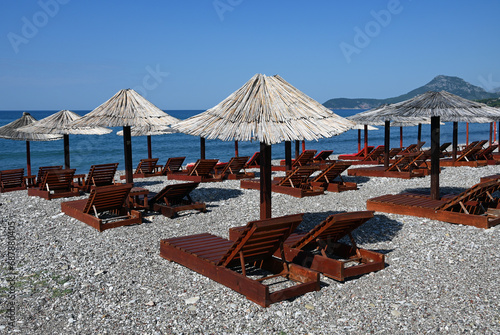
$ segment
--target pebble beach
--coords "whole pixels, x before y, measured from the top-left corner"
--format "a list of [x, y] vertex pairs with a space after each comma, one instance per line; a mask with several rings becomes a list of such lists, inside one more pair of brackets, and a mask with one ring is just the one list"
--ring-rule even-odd
[[[0, 300], [3, 307], [8, 303], [15, 306], [14, 316], [3, 309], [0, 314], [0, 333], [39, 334], [357, 334], [435, 334], [500, 334], [500, 226], [484, 229], [414, 217], [375, 212], [375, 217], [354, 231], [353, 235], [359, 247], [385, 253], [386, 269], [341, 282], [321, 276], [321, 290], [263, 308], [236, 292], [189, 269], [159, 257], [159, 243], [161, 239], [207, 232], [226, 238], [230, 227], [240, 226], [259, 218], [259, 191], [241, 189], [238, 181], [228, 180], [220, 183], [204, 183], [192, 192], [193, 199], [207, 203], [207, 212], [187, 211], [172, 219], [146, 212], [142, 224], [115, 228], [101, 232], [62, 213], [60, 202], [88, 197], [48, 200], [28, 196], [26, 190], [0, 194], [1, 229], [0, 250], [4, 260], [9, 246], [14, 247], [14, 270], [2, 265]], [[300, 199], [277, 193], [272, 194], [272, 217], [305, 212], [301, 229], [311, 228], [333, 213], [366, 210], [366, 200], [379, 195], [430, 188], [430, 176], [408, 180], [383, 178], [349, 177], [345, 174], [344, 180], [358, 183], [358, 190], [334, 193]], [[440, 177], [441, 193], [462, 191], [479, 182], [480, 177], [498, 173], [499, 167], [488, 166], [479, 168], [459, 167], [443, 168]], [[157, 192], [167, 184], [178, 183], [162, 177], [135, 179], [135, 185]], [[12, 282], [15, 290], [12, 296]]]

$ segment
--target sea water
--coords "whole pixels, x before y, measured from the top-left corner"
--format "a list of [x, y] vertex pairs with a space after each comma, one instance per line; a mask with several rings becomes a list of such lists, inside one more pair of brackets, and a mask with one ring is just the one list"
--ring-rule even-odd
[[[91, 165], [119, 162], [118, 170], [124, 170], [124, 152], [123, 137], [117, 135], [117, 131], [123, 128], [113, 128], [113, 132], [105, 135], [69, 135], [71, 168], [75, 168], [77, 173], [87, 173]], [[164, 164], [169, 157], [186, 156], [184, 164], [196, 161], [200, 156], [200, 138], [180, 133], [151, 136], [152, 157], [159, 158], [158, 164]], [[64, 157], [63, 140], [43, 142], [30, 142], [32, 172], [36, 173], [39, 166], [64, 165]], [[350, 130], [337, 136], [316, 141], [305, 141], [305, 149], [324, 150], [333, 150], [335, 154], [345, 154], [358, 152], [358, 130]], [[26, 142], [4, 139], [0, 138], [0, 170], [26, 167]], [[205, 149], [205, 155], [207, 159], [218, 159], [223, 162], [227, 161], [235, 155], [235, 145], [234, 141], [206, 140]], [[132, 154], [134, 169], [141, 158], [147, 158], [147, 136], [132, 137]], [[469, 124], [469, 141], [489, 139], [490, 124]], [[259, 142], [238, 142], [238, 148], [239, 156], [251, 156], [260, 149]], [[384, 145], [384, 126], [379, 126], [377, 130], [369, 130], [368, 135], [368, 144], [372, 146]], [[403, 127], [403, 147], [417, 142], [418, 126]], [[21, 117], [24, 111], [0, 111], [0, 127]], [[179, 119], [184, 119], [202, 112], [204, 110], [165, 110], [165, 112]], [[441, 126], [441, 143], [452, 142], [452, 123], [447, 123]], [[391, 147], [400, 147], [400, 127], [391, 127]], [[284, 159], [284, 143], [272, 145], [272, 159]], [[458, 143], [466, 143], [466, 123], [458, 123]], [[430, 125], [422, 125], [422, 141], [426, 142], [425, 146], [430, 146]], [[28, 111], [35, 119], [40, 120], [58, 111]], [[363, 111], [357, 110], [334, 110], [335, 113], [343, 117], [347, 117]], [[81, 116], [90, 111], [74, 111]], [[296, 146], [292, 145], [292, 155]]]

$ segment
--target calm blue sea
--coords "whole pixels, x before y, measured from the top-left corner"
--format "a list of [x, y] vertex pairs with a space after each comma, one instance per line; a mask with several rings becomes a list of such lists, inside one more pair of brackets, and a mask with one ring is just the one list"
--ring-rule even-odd
[[[119, 169], [124, 170], [124, 161], [123, 138], [115, 133], [122, 128], [115, 128], [112, 133], [105, 135], [70, 135], [70, 148], [71, 168], [76, 168], [78, 173], [86, 173], [91, 165], [104, 163], [119, 162]], [[156, 136], [152, 136], [152, 149], [153, 157], [159, 157], [159, 164], [164, 164], [169, 157], [186, 156], [185, 163], [194, 162], [200, 157], [200, 141], [198, 137], [178, 133]], [[30, 142], [32, 171], [36, 172], [39, 166], [56, 165], [64, 165], [63, 140], [46, 142]], [[358, 149], [358, 130], [351, 130], [340, 135], [330, 138], [306, 143], [306, 149], [326, 150], [334, 150], [335, 154], [353, 153]], [[9, 140], [0, 138], [0, 170], [26, 167], [26, 146], [24, 141]], [[234, 154], [234, 142], [225, 142], [218, 140], [206, 140], [206, 158], [214, 158], [227, 162]], [[140, 159], [147, 158], [147, 140], [145, 136], [133, 137], [132, 146], [133, 166], [135, 167]], [[490, 124], [469, 124], [469, 141], [488, 139]], [[239, 156], [251, 156], [254, 152], [259, 150], [259, 142], [239, 142]], [[384, 130], [382, 126], [377, 130], [368, 131], [369, 145], [384, 145]], [[21, 117], [24, 111], [0, 111], [0, 127]], [[403, 146], [417, 142], [417, 127], [403, 127]], [[164, 110], [169, 114], [180, 119], [184, 119], [202, 112], [202, 110]], [[441, 142], [452, 142], [452, 122], [441, 126]], [[400, 147], [400, 127], [391, 127], [391, 147]], [[274, 160], [284, 158], [284, 143], [272, 146], [272, 154]], [[39, 120], [58, 111], [26, 111]], [[466, 123], [459, 123], [459, 143], [466, 143]], [[430, 144], [430, 125], [422, 125], [422, 140]], [[345, 117], [356, 114], [362, 110], [334, 110], [339, 115]], [[80, 115], [84, 115], [90, 111], [74, 111]]]

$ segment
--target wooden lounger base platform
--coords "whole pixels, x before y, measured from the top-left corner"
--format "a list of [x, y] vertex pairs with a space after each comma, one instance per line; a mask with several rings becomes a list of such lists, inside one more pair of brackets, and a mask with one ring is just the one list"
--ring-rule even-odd
[[129, 216], [126, 212], [116, 213], [116, 215], [111, 216], [107, 219], [101, 219], [91, 214], [87, 214], [83, 212], [88, 200], [83, 198], [82, 200], [78, 200], [61, 203], [61, 209], [65, 214], [85, 223], [101, 232], [107, 229], [114, 228], [122, 226], [142, 223], [142, 213], [131, 209]]
[[192, 204], [171, 206], [159, 203], [155, 203], [153, 206], [153, 210], [156, 212], [160, 212], [163, 216], [170, 218], [172, 218], [176, 216], [178, 212], [189, 210], [197, 210], [201, 212], [206, 212], [206, 205], [207, 204], [198, 202]]
[[470, 167], [480, 167], [488, 165], [488, 161], [484, 160], [476, 161], [467, 161], [463, 160], [459, 161], [454, 161], [451, 159], [441, 159], [440, 162], [440, 166], [447, 167], [459, 167], [463, 166]]
[[[319, 195], [324, 194], [324, 189], [319, 187], [314, 187], [311, 189], [305, 189], [297, 188], [286, 186], [272, 185], [271, 189], [272, 191], [278, 193], [286, 194], [294, 197], [301, 198], [309, 196], [315, 196]], [[260, 190], [260, 180], [240, 180], [240, 187], [244, 189], [251, 189]]]
[[348, 176], [355, 176], [378, 177], [385, 177], [394, 178], [409, 179], [419, 177], [424, 177], [430, 174], [430, 169], [415, 169], [411, 171], [387, 171], [382, 165], [377, 167], [359, 168], [348, 169]]
[[50, 192], [45, 190], [41, 190], [37, 188], [28, 188], [28, 195], [31, 196], [36, 196], [41, 197], [47, 200], [55, 199], [58, 198], [62, 198], [79, 196], [80, 194], [79, 190], [75, 189], [70, 191], [58, 192]]
[[327, 191], [332, 192], [338, 193], [340, 192], [352, 190], [358, 190], [357, 183], [351, 182], [335, 182], [327, 183], [315, 182], [311, 182], [311, 185], [314, 187], [322, 188]]
[[[162, 175], [159, 171], [158, 173], [150, 174], [139, 173], [135, 173], [132, 175], [134, 179], [146, 178], [153, 177], [157, 177]], [[126, 175], [121, 175], [120, 178], [120, 180], [124, 180], [126, 179]]]
[[255, 173], [251, 172], [245, 172], [247, 173], [235, 174], [228, 174], [227, 177], [228, 180], [233, 180], [250, 179], [255, 178]]
[[[289, 264], [287, 278], [300, 284], [270, 293], [269, 285], [265, 285], [261, 279], [252, 279], [230, 268], [216, 265], [212, 260], [225, 253], [233, 245], [233, 241], [228, 240], [209, 234], [208, 233], [169, 239], [160, 241], [160, 256], [168, 260], [176, 262], [193, 270], [244, 295], [250, 300], [265, 308], [273, 303], [289, 299], [313, 291], [320, 290], [319, 279], [319, 273], [304, 268], [294, 264]], [[269, 258], [254, 265], [260, 268], [273, 273], [282, 274], [283, 263], [273, 258]]]
[[178, 173], [174, 174], [167, 174], [167, 179], [169, 180], [173, 180], [188, 181], [201, 183], [202, 182], [219, 182], [223, 181], [223, 179], [217, 178], [213, 178], [198, 176], [192, 176], [185, 174]]
[[375, 160], [376, 161], [372, 161], [354, 160], [349, 160], [341, 159], [343, 160], [339, 160], [343, 162], [349, 163], [352, 165], [378, 165], [382, 164], [380, 162]]
[[389, 213], [422, 217], [452, 223], [474, 226], [480, 228], [489, 228], [500, 224], [500, 217], [492, 215], [477, 215], [441, 210], [436, 210], [436, 208], [446, 203], [448, 200], [433, 200], [428, 196], [417, 194], [406, 193], [395, 195], [385, 195], [367, 200], [367, 210]]

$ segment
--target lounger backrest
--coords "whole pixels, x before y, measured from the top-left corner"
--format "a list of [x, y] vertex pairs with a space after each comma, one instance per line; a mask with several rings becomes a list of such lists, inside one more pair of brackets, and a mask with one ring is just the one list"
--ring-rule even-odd
[[105, 211], [119, 210], [123, 207], [127, 199], [128, 194], [132, 188], [132, 184], [117, 184], [119, 185], [104, 186], [96, 187], [90, 190], [90, 194], [83, 212], [88, 214], [94, 212], [94, 209], [98, 213]]
[[155, 195], [150, 201], [151, 205], [152, 204], [163, 201], [168, 205], [171, 205], [181, 203], [184, 198], [189, 196], [190, 192], [194, 190], [200, 183], [194, 182], [189, 183], [184, 183], [168, 185]]
[[313, 161], [323, 161], [328, 159], [329, 157], [333, 152], [333, 150], [322, 150], [322, 151], [318, 153], [314, 158], [313, 156]]
[[40, 185], [40, 190], [59, 191], [70, 190], [72, 187], [73, 179], [76, 169], [61, 169], [59, 170], [50, 170], [46, 172], [41, 184]]
[[378, 157], [385, 151], [385, 147], [383, 145], [379, 145], [374, 149], [368, 153], [368, 154], [363, 160], [367, 161], [368, 160], [377, 160]]
[[55, 170], [60, 170], [62, 169], [62, 165], [58, 166], [49, 166], [39, 167], [39, 169], [37, 177], [37, 184], [39, 184], [42, 182], [45, 175], [48, 171]]
[[305, 150], [293, 161], [292, 165], [293, 167], [298, 166], [302, 166], [306, 165], [310, 162], [311, 162], [314, 157], [316, 154], [317, 150]]
[[158, 161], [158, 158], [152, 158], [150, 159], [141, 159], [138, 165], [135, 173], [139, 173], [150, 174], [154, 172]]
[[302, 222], [303, 214], [296, 214], [257, 221], [249, 222], [240, 236], [233, 244], [226, 254], [216, 264], [220, 266], [229, 266], [234, 262], [240, 262], [240, 252], [242, 252], [245, 262], [251, 262], [265, 259], [272, 256], [296, 227]]
[[348, 162], [344, 162], [338, 161], [336, 162], [331, 164], [317, 175], [317, 176], [313, 178], [312, 182], [325, 182], [329, 183], [339, 176], [352, 165]]
[[23, 185], [24, 183], [24, 168], [20, 168], [22, 169], [18, 169], [6, 170], [0, 171], [0, 186], [2, 189], [6, 188], [19, 187]]
[[298, 166], [292, 170], [287, 172], [286, 176], [281, 179], [278, 183], [277, 186], [299, 187], [303, 184], [307, 182], [309, 178], [317, 169], [316, 167], [312, 166]]
[[95, 165], [91, 166], [86, 182], [87, 185], [101, 186], [112, 185], [114, 181], [114, 177], [119, 163], [111, 163], [109, 164], [105, 164]]
[[331, 215], [312, 229], [299, 240], [289, 247], [301, 249], [311, 243], [315, 243], [316, 239], [325, 240], [329, 242], [337, 242], [337, 241], [357, 228], [373, 217], [373, 211], [360, 211], [356, 212], [350, 212]]
[[212, 172], [218, 161], [217, 159], [199, 159], [194, 166], [189, 175], [194, 176], [209, 176]]
[[247, 162], [245, 165], [245, 168], [252, 167], [252, 166], [256, 166], [260, 165], [260, 152], [258, 151], [253, 154], [253, 155]]
[[479, 141], [474, 145], [469, 145], [466, 149], [462, 150], [462, 154], [455, 160], [459, 161], [465, 159], [473, 158], [473, 156], [477, 153], [481, 151], [483, 146], [487, 141]]
[[244, 169], [245, 165], [249, 158], [248, 156], [244, 156], [240, 157], [232, 157], [230, 161], [225, 165], [220, 174], [223, 175], [227, 173], [232, 174], [237, 174], [243, 169]]
[[492, 153], [498, 146], [497, 144], [492, 144], [485, 148], [480, 151], [476, 154], [477, 158], [482, 159], [488, 159], [491, 157], [489, 157]]
[[465, 206], [466, 202], [471, 201], [475, 201], [480, 202], [489, 200], [489, 196], [495, 192], [500, 190], [500, 181], [495, 179], [482, 182], [477, 184], [473, 186], [465, 191], [450, 199], [444, 204], [437, 208], [438, 210], [459, 211], [462, 206]]
[[442, 152], [446, 151], [446, 149], [453, 143], [449, 142], [446, 142], [442, 144], [441, 145], [439, 149], [441, 153]]
[[163, 169], [163, 171], [164, 173], [169, 172], [176, 172], [181, 170], [182, 166], [183, 163], [186, 157], [170, 157], [167, 161]]

